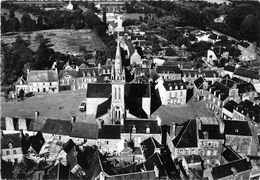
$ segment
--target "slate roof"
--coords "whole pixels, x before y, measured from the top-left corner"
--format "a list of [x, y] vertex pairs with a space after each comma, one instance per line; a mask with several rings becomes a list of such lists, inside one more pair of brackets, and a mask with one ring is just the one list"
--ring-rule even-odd
[[233, 175], [233, 171], [232, 173], [231, 168], [235, 168], [237, 171], [237, 173], [240, 173], [249, 170], [253, 169], [252, 168], [252, 166], [249, 160], [248, 162], [246, 159], [242, 159], [242, 160], [233, 161], [233, 162], [226, 164], [215, 167], [212, 168], [212, 172], [211, 172], [214, 179], [220, 179], [229, 176]]
[[119, 125], [102, 125], [102, 127], [103, 128], [99, 129], [98, 134], [98, 138], [101, 139], [120, 139], [121, 137], [121, 126]]
[[45, 124], [42, 130], [42, 132], [46, 133], [55, 134], [66, 135], [70, 135], [72, 127], [72, 125], [70, 121], [66, 120], [51, 119], [47, 119]]
[[146, 159], [147, 159], [153, 155], [155, 150], [155, 148], [160, 148], [162, 145], [152, 137], [150, 137], [142, 142], [141, 143], [141, 144], [144, 148], [144, 155]]
[[98, 118], [106, 114], [107, 112], [108, 114], [108, 111], [111, 107], [111, 95], [107, 100], [97, 106], [97, 109], [96, 118]]
[[212, 89], [211, 92], [213, 95], [216, 90], [216, 95], [214, 96], [218, 97], [220, 93], [221, 95], [220, 100], [223, 101], [229, 96], [229, 88], [223, 84], [217, 81], [211, 86], [210, 85], [210, 89]]
[[[70, 77], [76, 78], [80, 77], [80, 73], [83, 74], [79, 71], [73, 70], [60, 70], [58, 74], [59, 74], [59, 78], [61, 78], [67, 75], [72, 76]], [[81, 76], [83, 76], [82, 74]]]
[[257, 71], [253, 71], [242, 67], [240, 67], [236, 69], [234, 73], [235, 75], [239, 75], [240, 76], [249, 78], [254, 79], [255, 79], [259, 80], [260, 78], [260, 76], [258, 72]]
[[225, 71], [234, 72], [236, 68], [234, 68], [236, 67], [231, 65], [227, 65], [223, 67], [225, 68], [224, 69]]
[[229, 135], [246, 136], [252, 136], [251, 131], [250, 129], [247, 121], [243, 121], [229, 120], [223, 120], [224, 124], [225, 124], [225, 128], [224, 133], [225, 135]]
[[144, 84], [130, 83], [126, 83], [125, 86], [125, 94], [127, 97], [134, 98], [142, 98], [144, 97], [149, 98], [151, 96], [150, 91], [150, 84]]
[[181, 71], [179, 67], [177, 66], [159, 66], [156, 68], [156, 72], [160, 74], [161, 73], [168, 73], [181, 74]]
[[244, 93], [255, 91], [255, 88], [252, 83], [246, 83], [244, 84], [239, 84], [237, 85], [238, 91], [239, 94]]
[[98, 137], [98, 125], [96, 124], [92, 124], [80, 122], [77, 122], [73, 125], [72, 130], [70, 136], [73, 137], [88, 139], [97, 139]]
[[56, 70], [32, 70], [27, 76], [27, 82], [57, 82], [59, 81], [58, 74]]
[[228, 101], [223, 107], [224, 108], [230, 112], [233, 112], [233, 108], [234, 110], [238, 105], [235, 101], [231, 100], [232, 101]]
[[203, 84], [206, 80], [202, 77], [200, 77], [194, 81], [194, 85], [195, 85], [197, 89], [203, 89]]
[[[171, 91], [175, 90], [175, 86], [177, 86], [177, 90], [181, 90], [181, 85], [182, 87], [182, 89], [187, 89], [186, 84], [182, 81], [184, 80], [173, 80], [171, 81], [164, 81], [164, 84], [163, 84], [165, 88], [167, 91]], [[170, 90], [170, 87], [172, 87], [172, 90]]]
[[1, 149], [8, 149], [9, 147], [8, 148], [8, 143], [11, 141], [13, 144], [13, 148], [17, 148], [22, 147], [21, 141], [22, 143], [22, 138], [20, 137], [20, 133], [15, 133], [13, 134], [6, 134], [2, 135], [1, 142]]
[[224, 139], [224, 135], [220, 133], [220, 130], [219, 125], [205, 124], [201, 124], [201, 129], [199, 129], [198, 134], [199, 132], [199, 137], [200, 139], [204, 139], [203, 131], [204, 133], [205, 131], [208, 132], [208, 139]]
[[173, 143], [176, 148], [185, 148], [194, 147], [198, 147], [197, 132], [197, 127], [196, 120], [189, 120], [184, 123], [183, 122], [183, 127], [178, 135], [173, 139]]
[[161, 128], [158, 124], [156, 120], [152, 120], [144, 119], [146, 120], [138, 119], [134, 120], [128, 119], [126, 119], [124, 123], [124, 126], [122, 126], [121, 131], [123, 133], [128, 133], [132, 132], [132, 128], [134, 124], [135, 125], [137, 134], [141, 133], [145, 134], [147, 126], [149, 126], [150, 130], [150, 134], [161, 134]]
[[226, 161], [231, 162], [241, 159], [243, 158], [235, 151], [229, 146], [226, 147], [227, 146], [223, 146], [226, 148], [225, 149], [222, 153], [221, 155], [223, 156]]
[[247, 100], [240, 102], [238, 106], [236, 107], [236, 111], [237, 111], [246, 116], [247, 116], [252, 119], [254, 118], [254, 121], [259, 122], [260, 122], [260, 106], [258, 105], [254, 105], [254, 103], [248, 100]]
[[118, 180], [122, 180], [131, 179], [135, 180], [150, 179], [156, 179], [155, 174], [155, 172], [153, 171], [146, 171], [142, 172], [139, 172], [129, 173], [117, 175], [109, 176], [105, 177], [105, 179]]
[[111, 95], [112, 87], [111, 89], [111, 84], [99, 83], [89, 83], [87, 87], [87, 92], [86, 97], [89, 98], [107, 98]]

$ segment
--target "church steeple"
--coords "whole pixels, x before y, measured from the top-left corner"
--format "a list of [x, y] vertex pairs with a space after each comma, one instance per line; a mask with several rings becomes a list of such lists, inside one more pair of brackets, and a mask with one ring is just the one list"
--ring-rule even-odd
[[115, 76], [114, 80], [126, 81], [125, 80], [125, 76], [124, 72], [125, 73], [122, 67], [122, 60], [121, 56], [120, 43], [119, 34], [117, 40], [117, 45], [115, 58], [114, 69]]

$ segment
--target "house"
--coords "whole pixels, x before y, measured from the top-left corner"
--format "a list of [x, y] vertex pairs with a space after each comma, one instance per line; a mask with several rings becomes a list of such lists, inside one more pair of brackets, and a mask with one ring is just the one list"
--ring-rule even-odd
[[[204, 171], [204, 173], [203, 177], [209, 179], [209, 180], [218, 179], [224, 180], [233, 179], [250, 179], [250, 175], [252, 168], [251, 162], [246, 159], [238, 159], [240, 160], [233, 161], [229, 163], [214, 167], [212, 169], [208, 169]], [[209, 173], [206, 173], [207, 172]]]
[[214, 61], [217, 61], [218, 59], [213, 49], [209, 49], [207, 52], [207, 62], [213, 65], [214, 65]]
[[208, 82], [202, 77], [200, 77], [194, 81], [193, 95], [197, 101], [204, 100], [206, 100], [206, 93], [208, 92], [206, 92], [208, 88]]
[[241, 51], [241, 55], [239, 56], [239, 60], [242, 61], [252, 61], [256, 59], [257, 55], [256, 50], [256, 46], [251, 43], [243, 41], [239, 41], [241, 42], [238, 42], [237, 48]]
[[251, 120], [257, 123], [259, 123], [260, 121], [260, 106], [253, 102], [248, 100], [247, 100], [240, 102], [233, 110], [233, 119], [236, 120]]
[[233, 111], [238, 105], [238, 103], [234, 102], [236, 101], [231, 100], [229, 101], [223, 106], [222, 111], [222, 118], [226, 120], [232, 120], [233, 118]]
[[144, 140], [144, 141], [141, 142], [141, 146], [142, 146], [143, 153], [146, 159], [147, 159], [152, 156], [155, 152], [159, 152], [160, 154], [160, 149], [162, 146], [161, 144], [152, 137], [148, 137], [150, 138]]
[[156, 69], [155, 69], [159, 76], [160, 75], [165, 81], [180, 80], [181, 80], [181, 71], [179, 67], [177, 66], [157, 66]]
[[157, 87], [159, 91], [162, 104], [163, 105], [181, 105], [186, 104], [187, 90], [187, 88], [184, 82], [181, 80], [164, 81], [162, 78], [160, 78], [156, 81], [158, 82], [156, 86], [156, 89]]
[[224, 150], [221, 155], [222, 155], [225, 164], [230, 162], [238, 160], [243, 159], [240, 155], [229, 146], [222, 145], [224, 146]]
[[199, 70], [189, 69], [183, 69], [182, 72], [182, 80], [187, 84], [192, 86], [193, 88], [194, 82], [195, 80], [200, 77], [204, 77], [204, 78], [208, 83], [210, 85], [217, 81], [220, 81], [221, 77], [220, 79], [218, 72], [214, 70], [205, 70], [197, 69]]
[[23, 79], [22, 75], [21, 78], [20, 76], [14, 84], [15, 86], [15, 90], [18, 95], [20, 91], [22, 88], [24, 92], [27, 93], [29, 92], [29, 89], [27, 81]]
[[228, 74], [229, 78], [232, 78], [234, 73], [236, 69], [236, 67], [231, 65], [225, 65], [224, 68], [224, 70], [221, 75], [223, 76], [221, 77], [227, 76]]
[[231, 120], [233, 121], [227, 120], [223, 120], [225, 139], [225, 145], [227, 146], [231, 146], [234, 151], [241, 155], [247, 155], [251, 153], [252, 134], [247, 121], [243, 121]]
[[29, 92], [42, 92], [46, 93], [59, 92], [59, 81], [57, 69], [53, 70], [32, 70], [27, 72], [27, 81], [29, 89]]
[[175, 137], [172, 141], [173, 145], [167, 145], [172, 148], [172, 156], [174, 157], [196, 154], [200, 155], [204, 159], [211, 159], [213, 160], [218, 159], [222, 151], [222, 145], [224, 142], [224, 138], [223, 133], [221, 133], [219, 125], [215, 123], [214, 124], [210, 124], [206, 121], [198, 119], [193, 119], [187, 121], [181, 125], [172, 127], [172, 131], [175, 135]]
[[141, 65], [142, 64], [142, 60], [140, 55], [138, 53], [136, 49], [135, 48], [135, 52], [131, 55], [130, 60], [130, 64], [133, 65]]
[[231, 85], [227, 84], [227, 80], [225, 84], [223, 83], [225, 82], [220, 82], [216, 81], [213, 85], [210, 86], [206, 96], [206, 106], [212, 110], [217, 116], [221, 116], [222, 114], [222, 108], [226, 102], [227, 102], [230, 100], [238, 101], [240, 99], [238, 93], [237, 85], [235, 83], [231, 83]]
[[259, 72], [247, 69], [242, 67], [237, 67], [239, 68], [236, 68], [234, 72], [233, 77], [236, 77], [243, 80], [247, 82], [250, 82], [254, 84], [255, 83], [259, 83], [260, 81], [260, 77]]
[[3, 134], [3, 132], [2, 131], [1, 138], [1, 152], [2, 160], [6, 161], [7, 162], [11, 162], [14, 164], [21, 162], [23, 160], [22, 143], [21, 144], [22, 140], [21, 133]]

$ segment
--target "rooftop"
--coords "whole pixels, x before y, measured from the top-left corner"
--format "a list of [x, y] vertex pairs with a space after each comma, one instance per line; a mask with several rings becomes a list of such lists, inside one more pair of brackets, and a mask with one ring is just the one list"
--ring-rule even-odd
[[225, 124], [225, 128], [224, 133], [226, 135], [231, 135], [248, 136], [252, 136], [251, 131], [250, 129], [247, 121], [243, 121], [229, 120], [223, 120], [224, 124]]
[[56, 70], [32, 70], [27, 76], [27, 82], [58, 82], [59, 78], [58, 80], [58, 74]]

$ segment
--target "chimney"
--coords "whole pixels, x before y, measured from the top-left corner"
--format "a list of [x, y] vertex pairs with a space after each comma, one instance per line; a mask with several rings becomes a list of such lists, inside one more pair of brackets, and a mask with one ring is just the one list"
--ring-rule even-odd
[[172, 138], [175, 138], [175, 129], [176, 127], [175, 122], [172, 122], [172, 128], [171, 135], [172, 133]]
[[76, 70], [78, 73], [79, 69], [79, 68], [76, 64]]
[[37, 111], [35, 111], [35, 118], [36, 120], [39, 116], [39, 112]]
[[161, 126], [161, 120], [159, 116], [156, 117], [157, 121], [157, 125], [160, 126]]
[[224, 134], [225, 124], [223, 122], [219, 122], [220, 134]]
[[104, 120], [100, 119], [98, 121], [98, 125], [99, 129], [102, 129], [102, 127], [104, 124]]
[[74, 125], [76, 121], [76, 117], [75, 116], [71, 116], [71, 124]]
[[135, 134], [136, 133], [136, 129], [134, 124], [132, 128], [132, 133]]
[[157, 177], [158, 179], [159, 175], [159, 170], [156, 164], [154, 162], [154, 165], [155, 177]]
[[150, 132], [150, 128], [148, 124], [146, 128], [146, 133], [149, 134]]
[[209, 137], [209, 133], [206, 131], [204, 131], [203, 134], [204, 139], [208, 139]]
[[30, 72], [30, 69], [27, 69], [27, 76]]
[[21, 129], [19, 133], [19, 137], [22, 138], [23, 136], [23, 130]]

